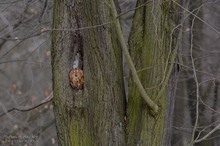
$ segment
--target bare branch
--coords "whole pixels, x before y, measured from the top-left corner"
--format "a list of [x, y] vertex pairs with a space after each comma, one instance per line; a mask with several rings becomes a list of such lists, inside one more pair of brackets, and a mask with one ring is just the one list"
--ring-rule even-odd
[[43, 10], [42, 10], [40, 15], [38, 19], [39, 24], [40, 23], [46, 11], [48, 4], [48, 0], [46, 0], [44, 4]]
[[[0, 64], [12, 63], [17, 62], [27, 62], [32, 63], [35, 64], [33, 63], [38, 64], [47, 64], [44, 62], [40, 61], [26, 60], [9, 60], [5, 61], [1, 61]], [[48, 63], [48, 65], [49, 65], [49, 64]]]
[[[195, 65], [195, 61], [193, 55], [193, 41], [194, 37], [193, 36], [193, 31], [192, 33], [193, 29], [195, 20], [196, 17], [193, 15], [194, 16], [192, 21], [191, 28], [191, 32], [190, 30], [191, 35], [190, 44], [190, 55], [193, 71], [194, 78], [196, 86], [196, 114], [194, 126], [193, 128], [191, 140], [189, 145], [192, 146], [193, 146], [193, 145], [195, 142], [195, 135], [197, 128], [199, 120], [199, 101], [200, 97], [199, 92], [199, 83], [196, 71]], [[199, 11], [198, 9], [197, 14]]]
[[8, 111], [1, 114], [0, 113], [0, 117], [1, 117], [13, 111], [17, 111], [24, 112], [30, 111], [39, 107], [52, 101], [54, 99], [50, 96], [52, 95], [49, 95], [50, 98], [43, 102], [33, 107], [25, 109], [16, 108], [12, 108], [8, 110], [6, 110]]
[[215, 132], [220, 129], [220, 123], [208, 133], [206, 135], [199, 139], [194, 141], [194, 143], [198, 143], [204, 141], [205, 140]]
[[146, 102], [148, 106], [152, 109], [155, 114], [159, 113], [158, 112], [158, 106], [155, 102], [150, 99], [149, 95], [148, 95], [143, 87], [141, 82], [137, 74], [137, 72], [135, 68], [129, 53], [127, 46], [125, 42], [121, 28], [121, 27], [117, 13], [115, 5], [113, 0], [110, 1], [111, 11], [113, 16], [115, 20], [114, 22], [119, 40], [120, 43], [124, 54], [128, 63], [130, 69], [134, 80], [138, 88], [140, 93]]
[[[216, 29], [210, 24], [195, 14], [191, 12], [187, 9], [182, 6], [178, 3], [176, 1], [172, 0], [173, 2], [181, 8], [188, 12], [189, 13], [202, 22], [208, 26], [217, 33], [220, 34], [220, 31], [219, 31]], [[217, 2], [209, 2], [212, 3], [216, 3], [220, 1], [215, 1]], [[207, 3], [206, 2], [206, 4], [207, 4]], [[201, 5], [201, 7], [202, 7], [202, 6]]]
[[17, 3], [25, 0], [15, 0], [17, 1], [7, 2], [1, 2], [0, 4], [8, 4]]
[[143, 7], [144, 6], [145, 6], [151, 2], [153, 1], [151, 0], [152, 1], [147, 1], [141, 5], [132, 9], [130, 9], [124, 12], [121, 13], [116, 17], [120, 17], [130, 12], [138, 9]]

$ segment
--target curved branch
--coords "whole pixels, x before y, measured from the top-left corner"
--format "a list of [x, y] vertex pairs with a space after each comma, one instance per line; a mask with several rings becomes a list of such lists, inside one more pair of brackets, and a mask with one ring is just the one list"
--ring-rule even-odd
[[114, 0], [112, 0], [110, 1], [111, 11], [113, 16], [115, 20], [114, 22], [116, 29], [117, 34], [119, 38], [119, 41], [121, 45], [122, 49], [127, 61], [133, 77], [134, 81], [136, 84], [142, 97], [143, 97], [147, 104], [150, 108], [156, 115], [158, 112], [158, 106], [155, 102], [151, 100], [149, 96], [145, 91], [139, 78], [137, 74], [137, 72], [130, 56], [127, 46], [125, 42], [121, 28], [121, 27], [117, 13], [117, 11], [115, 5]]

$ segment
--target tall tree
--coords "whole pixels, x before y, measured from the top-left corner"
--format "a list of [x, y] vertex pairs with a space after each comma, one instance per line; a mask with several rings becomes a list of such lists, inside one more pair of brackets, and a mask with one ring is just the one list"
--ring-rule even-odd
[[[99, 1], [71, 1], [73, 0], [62, 1], [56, 0], [54, 6], [54, 29], [60, 29], [64, 31], [54, 31], [53, 38], [53, 64], [54, 99], [56, 122], [60, 144], [64, 146], [107, 145], [125, 145], [125, 130], [124, 126], [125, 106], [125, 100], [123, 88], [122, 61], [122, 55], [116, 34], [114, 25], [103, 25], [104, 23], [113, 21], [107, 2]], [[70, 87], [68, 79], [68, 70], [71, 68], [76, 52], [80, 52], [83, 60], [83, 68], [85, 80], [84, 90], [75, 90]], [[86, 27], [92, 27], [80, 32], [73, 29], [83, 28]], [[102, 25], [102, 26], [96, 27], [98, 25]]]
[[174, 136], [172, 145], [209, 146], [219, 145], [216, 135], [220, 134], [217, 129], [220, 127], [217, 116], [219, 100], [218, 101], [219, 83], [217, 78], [219, 71], [219, 56], [217, 52], [219, 44], [218, 38], [219, 31], [215, 27], [219, 21], [217, 15], [217, 11], [220, 5], [217, 5], [218, 1], [197, 0], [193, 1], [188, 0], [184, 0], [182, 5], [175, 3], [185, 12], [183, 27], [184, 31], [182, 40], [182, 44], [179, 55], [181, 55], [182, 60], [181, 65], [183, 66], [183, 70], [181, 71], [177, 88], [177, 100], [175, 109], [176, 115], [174, 127], [175, 127]]
[[[175, 77], [176, 73], [173, 69], [173, 63], [175, 58], [176, 50], [175, 42], [173, 38], [176, 34], [174, 27], [175, 11], [170, 13], [170, 9], [175, 10], [171, 2], [161, 0], [153, 1], [139, 0], [137, 4], [138, 9], [135, 14], [129, 43], [132, 58], [137, 70], [142, 70], [139, 75], [142, 84], [146, 90], [149, 96], [159, 107], [159, 111], [152, 110], [142, 98], [138, 88], [134, 82], [133, 77], [130, 80], [129, 98], [128, 103], [125, 101], [123, 82], [122, 53], [121, 49], [122, 41], [119, 36], [120, 33], [115, 22], [120, 15], [117, 18], [113, 13], [112, 0], [103, 1], [99, 0], [84, 1], [80, 0], [75, 1], [67, 0], [63, 1], [59, 0], [55, 0], [54, 7], [54, 12], [53, 37], [52, 41], [53, 47], [52, 55], [54, 102], [54, 107], [59, 141], [60, 145], [66, 146], [105, 145], [153, 145], [158, 146], [165, 145], [169, 145], [170, 137], [170, 120], [172, 120], [172, 114], [174, 97]], [[73, 89], [69, 86], [68, 71], [71, 69], [77, 53], [81, 54], [85, 82], [83, 90]], [[173, 86], [168, 86], [171, 81]]]
[[[127, 130], [128, 138], [128, 145], [151, 145], [153, 146], [170, 145], [170, 133], [174, 104], [174, 100], [176, 73], [173, 69], [173, 62], [174, 64], [177, 48], [173, 36], [177, 35], [174, 22], [176, 15], [175, 10], [172, 14], [168, 12], [176, 9], [171, 2], [165, 1], [155, 1], [151, 2], [142, 0], [139, 0], [137, 7], [145, 6], [137, 10], [134, 17], [132, 30], [129, 42], [132, 57], [135, 63], [137, 70], [140, 71], [139, 75], [146, 90], [149, 95], [159, 106], [159, 113], [156, 115], [152, 115], [150, 109], [146, 105], [132, 80], [129, 82], [131, 83], [129, 92], [128, 109], [128, 132]], [[173, 85], [168, 86], [170, 82]]]

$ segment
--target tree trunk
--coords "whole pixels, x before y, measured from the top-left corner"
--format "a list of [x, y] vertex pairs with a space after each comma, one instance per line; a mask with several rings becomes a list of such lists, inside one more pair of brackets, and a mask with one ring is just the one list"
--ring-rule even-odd
[[131, 78], [130, 83], [130, 87], [127, 113], [128, 119], [127, 131], [128, 139], [127, 145], [133, 146], [137, 145], [150, 146], [169, 146], [170, 144], [171, 127], [174, 104], [174, 94], [176, 82], [176, 73], [173, 69], [173, 64], [176, 52], [175, 43], [172, 36], [176, 35], [176, 31], [173, 31], [174, 25], [175, 13], [169, 13], [170, 8], [174, 8], [171, 2], [157, 1], [150, 2], [143, 0], [139, 0], [137, 7], [147, 3], [145, 6], [137, 10], [135, 14], [129, 44], [131, 51], [131, 55], [138, 71], [139, 71], [139, 75], [146, 90], [150, 97], [159, 105], [160, 109], [158, 115], [152, 115], [152, 113], [143, 100], [140, 95], [135, 84]]
[[[55, 0], [54, 9], [54, 17], [52, 47], [52, 56], [54, 100], [54, 107], [59, 143], [62, 146], [121, 146], [134, 145], [153, 146], [170, 145], [170, 133], [173, 109], [175, 81], [176, 73], [173, 69], [173, 64], [176, 52], [175, 45], [172, 35], [177, 35], [171, 31], [174, 27], [172, 18], [176, 15], [168, 13], [173, 3], [162, 1], [147, 2], [147, 5], [137, 10], [133, 24], [132, 34], [130, 38], [131, 55], [138, 70], [143, 70], [138, 74], [150, 97], [160, 106], [160, 112], [156, 114], [149, 110], [139, 93], [131, 78], [130, 81], [128, 108], [126, 108], [123, 83], [122, 64], [122, 55], [115, 27], [112, 22], [113, 18], [110, 12], [109, 1], [95, 0], [86, 1], [82, 0], [73, 1], [69, 0]], [[83, 90], [72, 89], [69, 84], [68, 73], [72, 66], [77, 52], [81, 53], [85, 81]], [[142, 0], [138, 2], [138, 6], [147, 1]]]
[[[82, 27], [94, 26], [112, 21], [112, 18], [107, 4], [100, 0], [85, 1], [81, 0], [77, 2], [69, 0], [64, 1], [56, 0], [54, 6], [54, 29], [63, 29], [63, 31], [53, 31], [53, 49], [52, 53], [53, 57], [52, 63], [53, 67], [54, 106], [59, 142], [61, 146], [93, 146], [101, 145], [122, 146], [125, 142], [124, 122], [125, 110], [125, 99], [123, 87], [122, 62], [122, 56], [115, 31], [114, 25], [110, 24], [78, 31], [72, 30]], [[73, 89], [70, 87], [68, 79], [68, 72], [72, 65], [76, 52], [81, 52], [83, 61], [83, 67], [85, 83], [83, 91]]]

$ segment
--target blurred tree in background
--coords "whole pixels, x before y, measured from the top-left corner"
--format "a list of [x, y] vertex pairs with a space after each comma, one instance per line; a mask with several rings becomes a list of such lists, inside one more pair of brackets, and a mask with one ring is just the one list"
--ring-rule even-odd
[[[214, 0], [169, 0], [138, 0], [120, 0], [115, 2], [125, 41], [128, 47], [132, 60], [142, 84], [149, 97], [159, 106], [158, 114], [153, 113], [142, 98], [130, 72], [128, 63], [122, 51], [120, 42], [115, 25], [115, 18], [111, 12], [110, 0], [102, 1], [84, 1], [78, 0], [74, 1], [68, 0], [64, 1], [54, 0], [0, 0], [0, 116], [1, 120], [0, 131], [0, 145], [30, 146], [34, 145], [39, 146], [58, 145], [58, 138], [60, 144], [67, 145], [161, 145], [184, 146], [188, 145], [203, 146], [220, 146], [219, 133], [220, 124], [219, 77], [219, 68], [220, 0]], [[83, 66], [85, 82], [83, 91], [73, 90], [69, 84], [68, 73], [78, 52], [80, 52]], [[53, 61], [53, 93], [52, 88], [51, 56]], [[53, 107], [52, 99], [56, 108]], [[53, 109], [56, 113], [54, 118]], [[55, 118], [57, 127], [55, 129]], [[52, 13], [54, 8], [54, 18]], [[53, 43], [51, 48], [51, 38]]]
[[52, 20], [52, 16], [53, 0], [0, 0], [0, 113], [1, 117], [0, 132], [0, 145], [5, 146], [11, 145], [22, 146], [39, 145], [37, 146], [48, 145], [57, 145], [56, 131], [54, 122], [53, 107], [51, 103], [46, 103], [41, 106], [34, 108], [38, 105], [52, 99], [51, 67], [51, 39], [49, 31], [44, 31], [51, 28]]
[[219, 109], [220, 111], [219, 78], [219, 43], [220, 45], [219, 36], [219, 24], [220, 18], [219, 14], [220, 8], [220, 1], [216, 0], [201, 0], [191, 1], [185, 0], [181, 2], [183, 6], [179, 4], [178, 5], [182, 10], [187, 12], [184, 17], [184, 21], [181, 28], [182, 30], [181, 46], [178, 54], [179, 58], [179, 62], [182, 68], [179, 74], [179, 80], [176, 93], [177, 93], [175, 109], [173, 141], [173, 145], [184, 145], [196, 143], [195, 146], [216, 146], [220, 144], [219, 134], [220, 120]]

